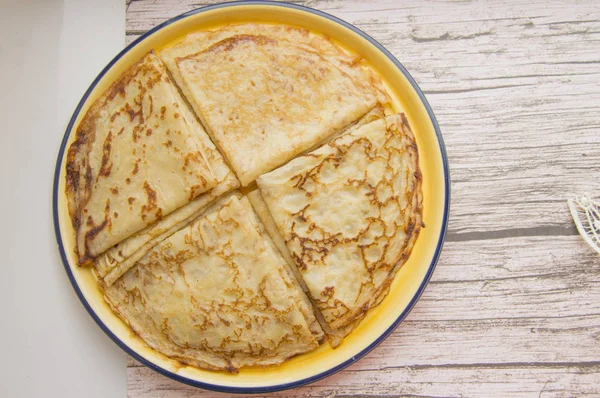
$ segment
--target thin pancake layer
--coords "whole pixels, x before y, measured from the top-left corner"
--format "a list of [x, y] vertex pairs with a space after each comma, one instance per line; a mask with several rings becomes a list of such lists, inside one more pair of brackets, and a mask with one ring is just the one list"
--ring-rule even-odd
[[362, 67], [335, 62], [310, 45], [296, 44], [287, 40], [263, 34], [238, 34], [224, 39], [196, 53], [174, 59], [185, 86], [198, 115], [221, 150], [228, 159], [242, 184], [247, 185], [260, 175], [282, 164], [357, 119], [376, 105], [380, 92], [365, 78]]
[[186, 205], [178, 209], [152, 225], [126, 239], [105, 252], [94, 261], [94, 266], [98, 277], [103, 279], [104, 283], [111, 285], [148, 252], [151, 248], [181, 229], [203, 214], [218, 197], [239, 187], [239, 182], [230, 172], [228, 177], [208, 192], [202, 194]]
[[421, 227], [422, 202], [421, 183], [416, 143], [405, 116], [401, 114], [374, 121], [352, 130], [319, 149], [295, 159], [284, 166], [260, 177], [257, 182], [263, 197], [294, 262], [313, 299], [331, 330], [346, 329], [346, 334], [354, 327], [353, 323], [363, 317], [367, 310], [378, 303], [386, 292], [397, 270], [407, 259]]
[[120, 317], [143, 339], [156, 350], [180, 362], [203, 368], [236, 371], [243, 366], [279, 364], [289, 357], [317, 348], [318, 343], [299, 307], [300, 303], [298, 288], [288, 282], [285, 264], [261, 234], [261, 229], [247, 199], [228, 196], [218, 202], [201, 218], [156, 246], [110, 287], [104, 286], [106, 300]]
[[251, 203], [257, 215], [263, 224], [265, 229], [269, 235], [277, 249], [288, 264], [291, 275], [306, 294], [302, 295], [306, 298], [306, 305], [311, 308], [314, 308], [314, 313], [315, 322], [312, 327], [321, 333], [325, 332], [333, 348], [335, 348], [340, 345], [344, 337], [352, 331], [358, 323], [358, 320], [343, 328], [333, 330], [324, 319], [322, 314], [318, 310], [318, 306], [311, 297], [306, 296], [309, 291], [289, 252], [289, 251], [274, 222], [266, 204], [259, 190], [255, 190], [247, 194], [247, 197]]
[[192, 125], [181, 114], [182, 101], [164, 66], [152, 50], [124, 73], [90, 108], [79, 125], [75, 140], [68, 150], [66, 191], [70, 215], [76, 234], [76, 247], [79, 263], [85, 263], [112, 246], [185, 204], [216, 185], [217, 181], [206, 159], [202, 137], [205, 133], [198, 123]]
[[316, 51], [347, 74], [356, 78], [355, 83], [363, 86], [367, 91], [374, 87], [378, 92], [378, 98], [381, 103], [385, 104], [390, 101], [389, 97], [379, 76], [375, 74], [362, 57], [349, 52], [337, 45], [329, 38], [302, 28], [286, 25], [277, 25], [257, 23], [248, 23], [236, 25], [228, 25], [215, 30], [209, 30], [192, 33], [186, 36], [184, 40], [172, 46], [161, 51], [159, 55], [169, 70], [172, 76], [187, 98], [192, 98], [187, 90], [176, 62], [176, 58], [182, 58], [202, 51], [218, 42], [236, 35], [260, 35], [295, 44], [311, 51]]
[[[266, 203], [258, 189], [255, 189], [247, 193], [247, 197], [275, 246], [287, 263], [292, 274], [295, 279], [306, 294], [310, 294], [308, 289], [285, 243], [285, 241], [279, 232]], [[322, 330], [326, 333], [333, 348], [335, 348], [340, 345], [344, 337], [357, 327], [363, 317], [360, 317], [351, 323], [341, 328], [333, 329], [328, 325], [319, 311], [315, 301], [305, 295], [309, 305], [315, 308], [314, 315]], [[319, 146], [327, 144], [342, 135], [350, 133], [364, 125], [378, 119], [385, 117], [386, 109], [380, 104], [374, 108], [358, 120], [343, 130], [329, 138], [324, 142], [318, 144]]]
[[287, 264], [286, 270], [288, 271], [286, 277], [287, 283], [292, 284], [297, 288], [299, 302], [298, 306], [306, 319], [310, 329], [317, 340], [322, 344], [325, 340], [325, 335], [321, 326], [316, 317], [317, 314], [313, 311], [313, 306], [309, 298], [306, 294], [307, 289], [303, 284], [300, 276], [279, 234], [273, 232], [274, 224], [267, 207], [258, 189], [255, 188], [245, 195], [254, 210], [258, 218], [262, 233], [273, 249]]
[[[110, 285], [129, 269], [153, 247], [160, 242], [181, 229], [198, 217], [220, 196], [239, 187], [239, 182], [207, 135], [202, 133], [199, 137], [205, 149], [206, 159], [217, 181], [217, 185], [207, 192], [201, 194], [189, 203], [169, 214], [152, 225], [147, 227], [114, 246], [96, 259], [94, 265], [97, 274], [106, 284]], [[192, 126], [200, 127], [193, 113], [187, 104], [182, 104], [180, 108], [182, 117]]]

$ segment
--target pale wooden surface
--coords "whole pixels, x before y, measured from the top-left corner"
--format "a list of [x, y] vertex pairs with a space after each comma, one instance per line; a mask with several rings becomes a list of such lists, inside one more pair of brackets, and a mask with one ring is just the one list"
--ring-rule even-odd
[[[600, 396], [600, 259], [576, 234], [565, 201], [570, 193], [589, 191], [600, 195], [600, 1], [581, 1], [574, 5], [536, 0], [484, 2], [318, 0], [295, 1], [330, 13], [358, 26], [386, 46], [406, 67], [424, 91], [438, 119], [447, 145], [452, 177], [451, 222], [444, 251], [429, 287], [405, 322], [377, 349], [348, 369], [313, 385], [279, 394], [283, 396], [504, 396], [535, 397]], [[188, 0], [145, 1], [131, 1], [127, 11], [127, 41], [170, 17], [212, 2], [199, 3]], [[174, 382], [131, 361], [127, 369], [129, 397], [200, 397], [216, 395]]]

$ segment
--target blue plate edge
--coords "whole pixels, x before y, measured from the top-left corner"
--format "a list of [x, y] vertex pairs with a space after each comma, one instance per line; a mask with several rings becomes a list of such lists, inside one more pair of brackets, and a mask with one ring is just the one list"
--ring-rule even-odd
[[[388, 337], [408, 315], [421, 296], [433, 274], [443, 247], [448, 225], [450, 200], [450, 173], [444, 141], [436, 118], [430, 105], [414, 79], [402, 64], [382, 45], [360, 29], [330, 14], [304, 6], [267, 0], [254, 0], [250, 1], [235, 1], [206, 6], [181, 14], [158, 25], [135, 40], [118, 53], [102, 70], [93, 81], [78, 104], [67, 126], [58, 154], [54, 178], [52, 203], [55, 234], [62, 261], [71, 284], [84, 307], [105, 334], [126, 353], [146, 366], [167, 377], [191, 386], [219, 392], [242, 394], [262, 394], [280, 391], [298, 387], [315, 382], [338, 372], [354, 363], [370, 352]], [[231, 387], [205, 383], [184, 377], [164, 369], [141, 357], [115, 335], [100, 319], [91, 307], [80, 289], [70, 268], [62, 241], [58, 212], [58, 191], [62, 161], [70, 134], [83, 105], [97, 84], [116, 62], [140, 42], [157, 31], [177, 21], [195, 14], [221, 8], [239, 5], [266, 5], [297, 9], [331, 20], [355, 32], [367, 40], [388, 57], [410, 82], [426, 109], [436, 132], [444, 169], [445, 193], [443, 222], [435, 252], [424, 279], [409, 304], [391, 326], [372, 343], [356, 355], [344, 362], [326, 371], [314, 376], [293, 382], [263, 387]]]

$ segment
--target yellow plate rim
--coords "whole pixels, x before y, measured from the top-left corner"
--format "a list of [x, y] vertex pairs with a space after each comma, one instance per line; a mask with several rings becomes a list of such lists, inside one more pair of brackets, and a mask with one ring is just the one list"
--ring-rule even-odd
[[[311, 383], [332, 375], [359, 360], [386, 339], [411, 311], [425, 289], [432, 275], [442, 250], [447, 230], [450, 204], [450, 178], [448, 162], [444, 141], [436, 118], [422, 91], [406, 69], [387, 49], [366, 33], [349, 23], [327, 13], [300, 5], [267, 0], [255, 0], [253, 1], [235, 1], [206, 6], [181, 14], [153, 28], [127, 46], [109, 62], [94, 80], [84, 94], [73, 114], [66, 129], [58, 154], [53, 185], [53, 216], [55, 233], [61, 258], [68, 277], [76, 293], [86, 310], [105, 334], [131, 357], [157, 372], [170, 378], [188, 385], [205, 389], [229, 393], [260, 394], [275, 392], [297, 387]], [[59, 187], [62, 164], [67, 144], [78, 117], [96, 86], [118, 61], [149, 36], [174, 23], [197, 14], [221, 8], [246, 6], [250, 5], [280, 7], [289, 8], [309, 13], [343, 26], [364, 38], [394, 64], [409, 82], [425, 108], [435, 131], [441, 156], [444, 176], [444, 207], [441, 227], [435, 251], [423, 280], [409, 303], [389, 328], [380, 335], [358, 354], [335, 366], [314, 376], [292, 382], [261, 387], [238, 387], [217, 385], [196, 380], [174, 373], [150, 361], [136, 353], [129, 345], [114, 334], [111, 330], [99, 317], [93, 309], [78, 284], [70, 267], [61, 233], [59, 210]]]

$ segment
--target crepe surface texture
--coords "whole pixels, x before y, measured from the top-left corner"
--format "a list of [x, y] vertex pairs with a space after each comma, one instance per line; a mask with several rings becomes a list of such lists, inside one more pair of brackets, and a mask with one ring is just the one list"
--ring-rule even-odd
[[260, 175], [283, 164], [360, 117], [374, 107], [377, 102], [385, 98], [378, 79], [357, 56], [347, 53], [327, 39], [302, 29], [281, 26], [242, 25], [226, 27], [213, 32], [201, 33], [160, 54], [189, 99], [207, 130], [226, 157], [243, 185], [248, 185]]
[[240, 367], [278, 364], [290, 357], [316, 348], [319, 344], [316, 336], [312, 333], [303, 313], [306, 309], [299, 288], [289, 280], [286, 264], [267, 241], [247, 199], [232, 195], [219, 200], [207, 214], [156, 246], [110, 287], [105, 287], [105, 297], [116, 313], [123, 318], [140, 337], [158, 351], [183, 363], [199, 367], [236, 372]]
[[381, 79], [359, 55], [346, 51], [329, 38], [303, 29], [284, 25], [240, 24], [189, 34], [184, 40], [157, 53], [151, 51], [128, 69], [91, 106], [80, 123], [66, 157], [66, 197], [76, 239], [78, 265], [93, 263], [93, 272], [109, 306], [150, 348], [180, 363], [205, 369], [238, 372], [241, 367], [278, 365], [289, 358], [315, 349], [328, 338], [334, 349], [386, 295], [397, 271], [407, 260], [422, 227], [422, 192], [416, 141], [404, 114], [391, 114], [391, 101]]
[[421, 227], [422, 200], [421, 181], [416, 144], [406, 118], [401, 113], [373, 121], [352, 130], [313, 152], [298, 157], [282, 167], [260, 177], [257, 181], [262, 196], [298, 270], [330, 331], [343, 330], [347, 335], [366, 312], [383, 298], [398, 269], [407, 259]]
[[[109, 249], [95, 260], [94, 265], [97, 274], [106, 283], [110, 285], [139, 260], [148, 250], [188, 224], [203, 213], [209, 205], [222, 195], [239, 187], [239, 182], [217, 149], [206, 134], [198, 134], [205, 150], [206, 158], [217, 181], [217, 185], [210, 190], [201, 194], [189, 203], [174, 211], [155, 223], [138, 232]], [[202, 128], [187, 104], [180, 105], [181, 114], [190, 125]]]
[[80, 123], [75, 138], [67, 153], [67, 178], [66, 191], [70, 216], [76, 233], [76, 248], [79, 264], [86, 263], [107, 249], [173, 211], [215, 186], [217, 181], [206, 158], [202, 137], [205, 133], [198, 123], [193, 124], [181, 115], [181, 107], [185, 106], [160, 59], [152, 51], [131, 67], [91, 106]]

